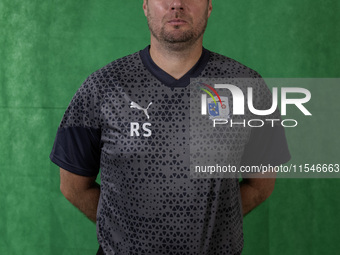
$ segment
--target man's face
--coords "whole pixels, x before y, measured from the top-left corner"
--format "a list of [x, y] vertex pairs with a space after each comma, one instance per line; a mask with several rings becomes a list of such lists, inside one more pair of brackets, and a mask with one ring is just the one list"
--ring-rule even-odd
[[191, 45], [199, 39], [202, 38], [212, 9], [211, 0], [144, 0], [143, 7], [145, 15], [148, 21], [148, 25], [152, 35], [158, 42], [167, 44], [168, 46]]

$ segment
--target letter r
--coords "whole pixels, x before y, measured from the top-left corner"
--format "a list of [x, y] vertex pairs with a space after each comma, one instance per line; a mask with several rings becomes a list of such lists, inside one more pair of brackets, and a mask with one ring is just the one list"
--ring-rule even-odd
[[137, 135], [135, 136], [140, 136], [138, 129], [139, 131], [139, 123], [135, 122], [131, 122], [130, 125], [130, 136], [134, 136], [135, 133]]

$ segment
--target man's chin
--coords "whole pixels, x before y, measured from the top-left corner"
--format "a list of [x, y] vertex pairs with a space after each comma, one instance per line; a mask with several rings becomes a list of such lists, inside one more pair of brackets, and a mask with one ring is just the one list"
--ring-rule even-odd
[[170, 32], [165, 32], [161, 37], [165, 42], [172, 43], [187, 43], [193, 40], [194, 39], [194, 35], [192, 32], [188, 31], [172, 31]]
[[194, 43], [194, 41], [192, 40], [167, 40], [169, 41], [164, 41], [168, 49], [172, 51], [182, 51], [187, 49], [191, 47]]

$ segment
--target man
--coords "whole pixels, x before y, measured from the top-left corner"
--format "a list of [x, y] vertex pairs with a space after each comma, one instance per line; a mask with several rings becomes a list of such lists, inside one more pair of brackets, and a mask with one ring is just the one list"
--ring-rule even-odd
[[[151, 34], [150, 46], [141, 51], [115, 61], [92, 74], [83, 84], [72, 100], [60, 124], [50, 160], [60, 166], [60, 189], [65, 197], [91, 220], [97, 223], [97, 232], [100, 248], [98, 254], [240, 254], [243, 247], [242, 222], [242, 213], [246, 214], [266, 199], [271, 193], [274, 187], [275, 179], [245, 179], [241, 183], [236, 179], [197, 179], [189, 178], [189, 132], [188, 128], [189, 116], [188, 94], [190, 78], [197, 77], [234, 77], [259, 78], [257, 73], [235, 61], [202, 48], [203, 35], [212, 9], [211, 0], [144, 0], [143, 8]], [[275, 164], [281, 164], [290, 159], [283, 132], [278, 133], [279, 139], [269, 140], [267, 135], [254, 132], [240, 150], [250, 154], [256, 150], [265, 155], [266, 150], [280, 150], [281, 156], [266, 161]], [[101, 171], [101, 186], [95, 182], [100, 167]], [[266, 148], [259, 149], [258, 139], [267, 143]], [[237, 157], [248, 163], [246, 156], [238, 153]]]

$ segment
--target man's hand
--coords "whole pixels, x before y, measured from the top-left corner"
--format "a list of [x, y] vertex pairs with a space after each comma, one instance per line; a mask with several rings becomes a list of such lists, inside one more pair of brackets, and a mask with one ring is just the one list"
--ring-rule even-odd
[[273, 177], [271, 178], [247, 178], [243, 179], [240, 183], [241, 196], [242, 202], [242, 207], [244, 217], [247, 213], [248, 213], [267, 199], [271, 194], [274, 189], [275, 182], [275, 178]]
[[60, 168], [60, 189], [62, 193], [65, 197], [68, 200], [82, 212], [92, 221], [95, 223], [96, 219], [97, 208], [100, 194], [100, 185], [95, 182], [96, 177], [87, 177], [74, 174], [64, 169]]

